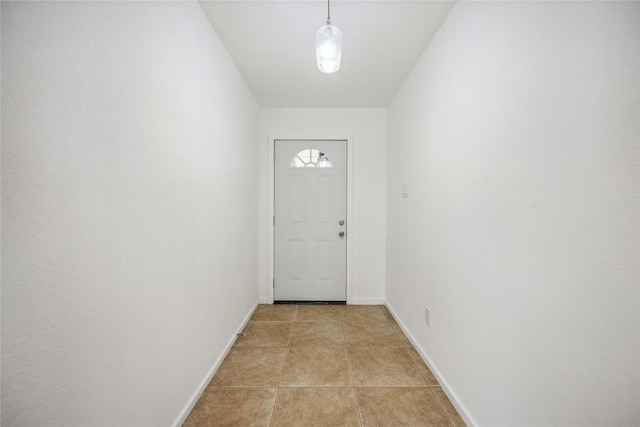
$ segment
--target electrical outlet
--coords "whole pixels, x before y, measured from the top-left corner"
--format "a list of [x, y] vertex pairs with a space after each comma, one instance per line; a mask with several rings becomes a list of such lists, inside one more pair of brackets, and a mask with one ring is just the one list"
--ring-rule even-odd
[[424, 318], [426, 326], [430, 327], [430, 311], [428, 307], [425, 307], [425, 318]]
[[401, 198], [408, 198], [408, 184], [402, 184], [401, 189]]

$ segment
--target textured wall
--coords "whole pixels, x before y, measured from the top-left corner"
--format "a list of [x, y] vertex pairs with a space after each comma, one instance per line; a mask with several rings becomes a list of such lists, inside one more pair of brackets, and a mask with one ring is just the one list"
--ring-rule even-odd
[[353, 303], [380, 302], [384, 300], [384, 261], [386, 198], [386, 112], [382, 109], [310, 109], [262, 108], [260, 114], [261, 168], [260, 231], [260, 247], [261, 277], [260, 298], [266, 300], [269, 283], [267, 263], [268, 255], [268, 231], [271, 226], [268, 210], [268, 137], [277, 138], [306, 138], [345, 137], [352, 138], [353, 189], [352, 200], [353, 223], [350, 228], [349, 235], [353, 258], [351, 266], [352, 292]]
[[171, 424], [179, 416], [257, 299], [257, 139], [258, 106], [196, 2], [2, 2], [2, 425], [83, 425], [158, 426]]
[[[640, 4], [633, 2], [458, 2], [393, 101], [388, 112], [387, 299], [471, 417], [478, 425], [640, 425], [639, 276], [639, 168]], [[431, 307], [430, 328], [424, 326], [424, 306]], [[409, 184], [409, 198], [400, 198], [401, 185]]]

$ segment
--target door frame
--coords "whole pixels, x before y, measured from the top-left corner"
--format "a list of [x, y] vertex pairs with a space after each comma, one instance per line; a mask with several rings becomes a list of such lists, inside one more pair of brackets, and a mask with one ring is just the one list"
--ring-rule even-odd
[[346, 219], [347, 227], [346, 256], [346, 303], [350, 305], [352, 298], [352, 283], [351, 276], [352, 254], [353, 242], [356, 235], [356, 228], [353, 223], [352, 209], [353, 181], [353, 136], [335, 135], [308, 136], [302, 137], [298, 135], [294, 136], [288, 135], [268, 135], [269, 144], [268, 149], [268, 171], [269, 183], [268, 206], [268, 220], [267, 224], [272, 224], [268, 228], [268, 279], [267, 284], [268, 290], [267, 294], [268, 302], [272, 304], [274, 300], [275, 264], [275, 237], [273, 219], [275, 212], [275, 143], [276, 140], [312, 141], [316, 140], [333, 140], [346, 141], [347, 149], [347, 184]]

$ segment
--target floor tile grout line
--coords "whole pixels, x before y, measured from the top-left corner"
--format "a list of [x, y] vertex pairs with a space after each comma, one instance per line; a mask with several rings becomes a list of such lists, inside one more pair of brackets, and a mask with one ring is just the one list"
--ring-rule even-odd
[[281, 386], [249, 385], [222, 385], [208, 386], [207, 389], [244, 389], [248, 388], [255, 389], [253, 388], [262, 389], [287, 388], [287, 389], [294, 388], [338, 388], [342, 389], [347, 388], [379, 388], [381, 387], [388, 388], [441, 388], [439, 387], [430, 387], [426, 385], [412, 384], [414, 385], [406, 384], [408, 385], [399, 384], [371, 384], [369, 385], [347, 385], [343, 386], [339, 385], [285, 385]]
[[435, 393], [432, 388], [433, 387], [429, 387], [429, 389], [436, 402], [439, 406], [445, 415], [451, 426], [453, 426], [455, 425], [453, 421], [445, 409], [443, 404], [440, 401], [435, 394]]
[[275, 416], [275, 412], [279, 395], [279, 391], [280, 389], [278, 386], [276, 389], [276, 395], [271, 413], [270, 421], [269, 422], [269, 426], [272, 426], [274, 421]]
[[418, 372], [424, 381], [427, 387], [431, 389], [431, 385], [427, 379], [418, 365], [418, 363], [411, 354], [411, 353], [406, 347], [402, 347], [405, 351], [409, 358], [413, 363], [414, 367]]
[[360, 424], [361, 427], [364, 426], [363, 418], [362, 413], [360, 406], [359, 399], [357, 391], [357, 390], [354, 386], [353, 391], [355, 396], [356, 404], [356, 408], [358, 412], [358, 416]]
[[[410, 351], [408, 349], [407, 352], [408, 353], [411, 360], [413, 361], [414, 365], [418, 370], [420, 374], [429, 388], [433, 387], [428, 378], [423, 373], [422, 369], [420, 369], [419, 362], [412, 356]], [[440, 387], [440, 384], [439, 384], [436, 379], [437, 386]], [[430, 372], [429, 368], [425, 365], [426, 369]], [[414, 346], [410, 347], [415, 350]], [[422, 361], [423, 363], [424, 365], [424, 361]]]
[[355, 381], [354, 374], [352, 366], [350, 353], [347, 345], [346, 338], [346, 334], [344, 328], [344, 321], [340, 321], [345, 345], [345, 351], [347, 358], [348, 367], [351, 379], [352, 389], [355, 399], [358, 418], [361, 427], [363, 426], [362, 415], [358, 397], [357, 392], [355, 385]]
[[281, 386], [287, 359], [289, 351], [289, 346], [294, 323], [297, 316], [298, 308], [296, 304], [296, 309], [293, 317], [293, 321], [289, 322], [290, 324], [289, 334], [286, 347], [281, 369], [280, 376], [278, 384], [276, 388], [276, 396], [273, 407], [270, 421], [269, 426], [272, 426], [275, 418], [278, 399], [279, 398], [280, 386]]

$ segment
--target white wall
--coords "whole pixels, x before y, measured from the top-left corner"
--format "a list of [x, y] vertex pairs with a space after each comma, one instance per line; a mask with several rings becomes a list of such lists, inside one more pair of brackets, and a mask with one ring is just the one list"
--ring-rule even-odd
[[347, 298], [353, 304], [381, 303], [384, 299], [385, 258], [386, 172], [386, 109], [297, 109], [263, 108], [260, 112], [260, 229], [259, 237], [260, 281], [260, 300], [269, 301], [268, 291], [272, 281], [269, 275], [268, 238], [272, 224], [269, 212], [269, 161], [269, 138], [298, 138], [302, 139], [351, 138], [352, 148], [352, 222], [349, 226], [349, 238], [352, 249], [351, 278], [351, 295]]
[[[639, 142], [640, 4], [632, 2], [458, 2], [389, 107], [388, 120], [387, 299], [472, 420], [479, 425], [640, 425], [640, 337], [638, 169]], [[432, 309], [429, 329], [423, 322], [425, 305]], [[409, 184], [409, 199], [400, 199], [400, 187]]]
[[196, 2], [2, 2], [2, 425], [78, 425], [163, 426], [175, 422], [258, 299], [257, 284], [258, 159], [255, 149], [258, 132], [258, 105]]

